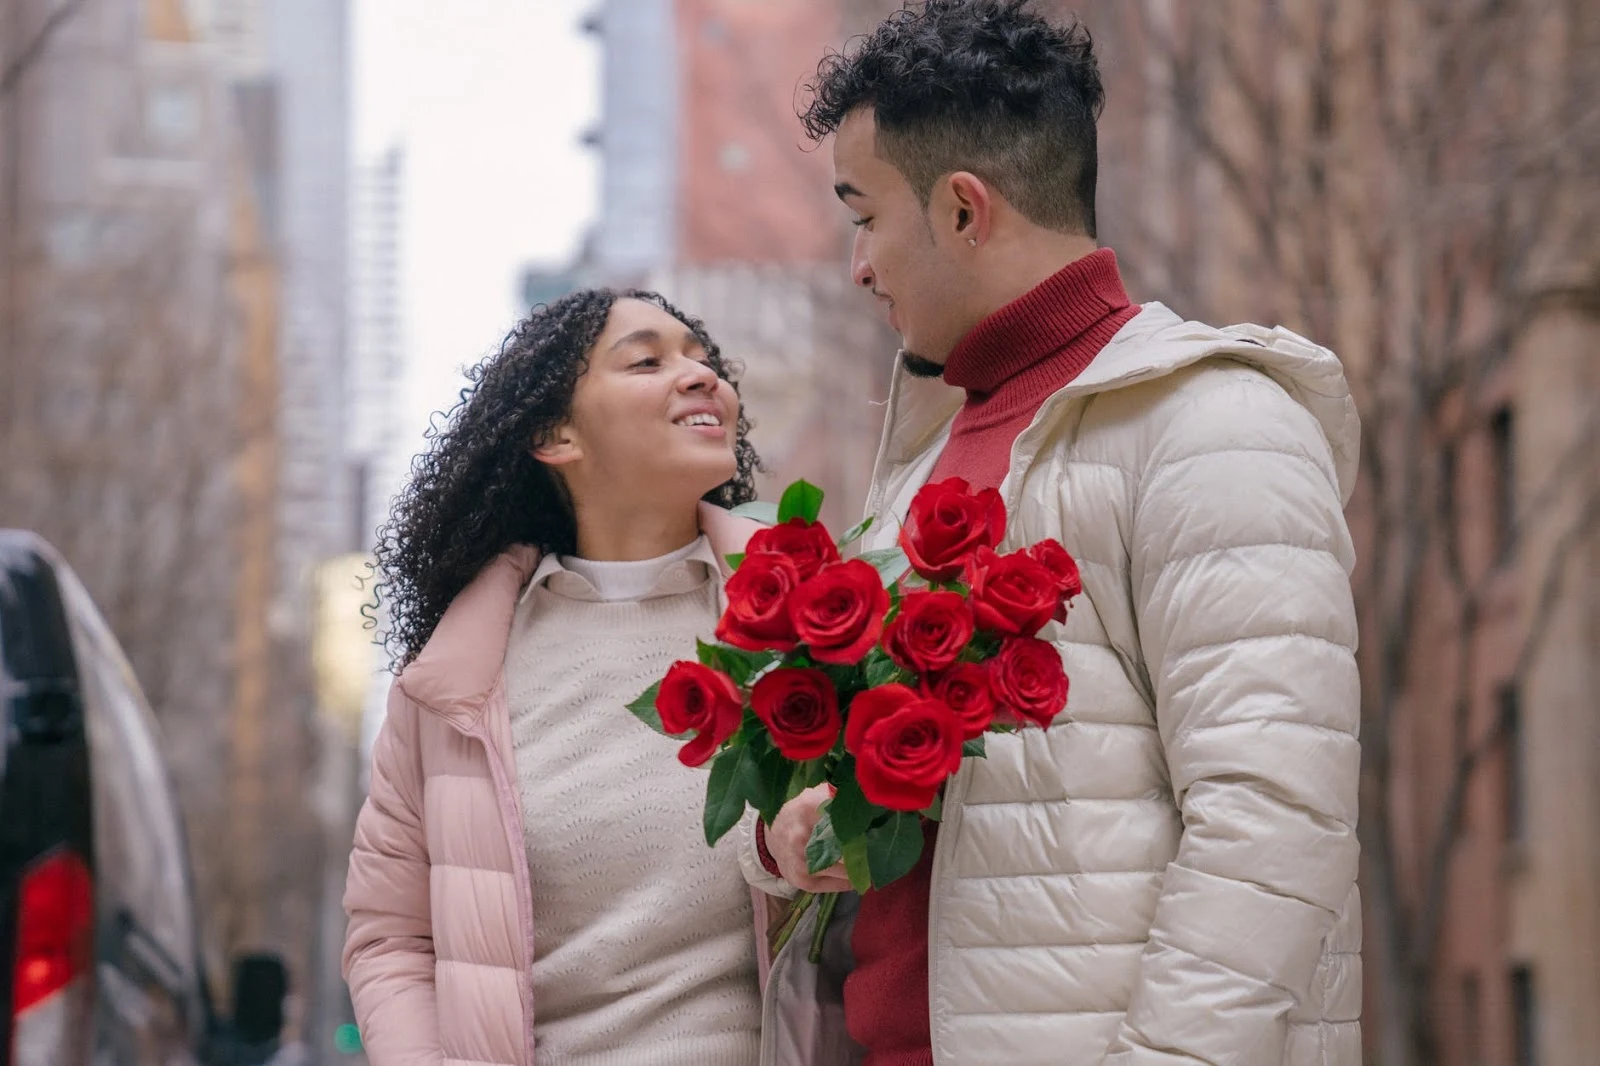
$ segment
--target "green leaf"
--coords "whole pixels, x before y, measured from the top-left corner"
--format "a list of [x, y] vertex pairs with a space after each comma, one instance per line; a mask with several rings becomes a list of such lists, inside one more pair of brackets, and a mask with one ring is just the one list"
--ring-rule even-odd
[[837, 780], [837, 791], [829, 803], [832, 822], [836, 835], [843, 841], [863, 838], [873, 818], [879, 813], [879, 809], [866, 800], [856, 779], [854, 760], [848, 757], [840, 763], [834, 776]]
[[789, 775], [787, 787], [785, 791], [785, 803], [796, 798], [806, 787], [807, 763], [786, 763], [789, 769]]
[[866, 838], [864, 836], [842, 844], [842, 854], [847, 874], [855, 891], [864, 894], [873, 884], [870, 869]]
[[790, 763], [762, 735], [760, 739], [749, 744], [753, 757], [750, 770], [742, 776], [744, 797], [759, 813], [763, 821], [770, 825], [789, 797], [786, 793], [791, 777]]
[[832, 866], [843, 858], [843, 850], [836, 836], [828, 811], [829, 803], [825, 801], [819, 809], [819, 818], [813, 829], [807, 844], [806, 852], [808, 872], [815, 874]]
[[879, 648], [873, 648], [865, 661], [865, 680], [867, 688], [874, 688], [893, 683], [909, 681], [910, 676], [903, 670]]
[[837, 547], [842, 550], [859, 540], [872, 526], [875, 520], [873, 516], [868, 516], [845, 533], [837, 542]]
[[936, 795], [932, 804], [921, 812], [921, 816], [929, 821], [937, 822], [942, 820], [942, 808], [943, 798], [942, 793]]
[[737, 823], [744, 813], [745, 801], [739, 786], [742, 772], [741, 763], [750, 755], [748, 745], [722, 752], [713, 759], [707, 785], [706, 803], [703, 822], [707, 843], [713, 846]]
[[770, 651], [748, 651], [720, 644], [708, 643], [697, 639], [696, 646], [698, 657], [701, 663], [726, 673], [739, 685], [747, 687], [755, 676], [778, 660], [778, 653]]
[[627, 709], [641, 721], [659, 734], [668, 736], [656, 707], [661, 685], [659, 681], [653, 684], [632, 702], [627, 705]]
[[746, 553], [729, 553], [724, 556], [730, 570], [736, 571], [742, 563], [746, 557]]
[[963, 745], [963, 757], [969, 757], [986, 758], [986, 743], [985, 736], [981, 736], [965, 741]]
[[824, 783], [827, 779], [825, 763], [825, 756], [805, 761], [802, 765], [805, 769], [805, 788], [811, 788]]
[[897, 546], [860, 553], [859, 558], [874, 566], [878, 571], [886, 588], [904, 575], [910, 568], [909, 561], [903, 549]]
[[983, 661], [995, 657], [998, 653], [1002, 644], [1002, 639], [996, 634], [980, 631], [973, 638], [969, 644], [967, 651], [975, 652], [977, 658], [971, 661]]
[[851, 696], [865, 688], [864, 671], [860, 665], [825, 664], [820, 668], [830, 679], [838, 695], [841, 705], [845, 704]]
[[820, 513], [824, 495], [821, 489], [803, 480], [798, 480], [787, 487], [779, 502], [776, 518], [776, 524], [782, 524], [799, 517], [809, 523], [815, 523]]
[[923, 848], [923, 834], [920, 816], [914, 812], [896, 812], [882, 826], [869, 830], [865, 837], [870, 875], [874, 886], [882, 887], [905, 875], [916, 865]]
[[778, 524], [778, 505], [771, 502], [758, 500], [738, 505], [731, 509], [730, 513], [736, 516], [754, 520], [768, 526]]

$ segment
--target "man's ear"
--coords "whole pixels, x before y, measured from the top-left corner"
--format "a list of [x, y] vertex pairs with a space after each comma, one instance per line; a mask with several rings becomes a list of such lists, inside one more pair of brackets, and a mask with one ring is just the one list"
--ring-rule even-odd
[[980, 177], [969, 172], [961, 171], [949, 175], [942, 184], [939, 216], [935, 220], [936, 224], [942, 223], [953, 238], [977, 246], [987, 241], [993, 222], [994, 203], [992, 191]]
[[536, 441], [530, 452], [536, 460], [549, 466], [556, 467], [565, 466], [577, 461], [583, 457], [582, 449], [569, 423], [564, 423], [549, 431], [542, 440]]

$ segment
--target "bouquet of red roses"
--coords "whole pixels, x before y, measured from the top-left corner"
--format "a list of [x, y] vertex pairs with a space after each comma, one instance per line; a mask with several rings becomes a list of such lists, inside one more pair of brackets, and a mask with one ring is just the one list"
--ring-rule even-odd
[[740, 820], [748, 803], [770, 825], [784, 802], [824, 781], [834, 788], [807, 847], [808, 866], [814, 873], [841, 861], [857, 891], [889, 883], [913, 869], [923, 849], [922, 818], [938, 819], [942, 786], [966, 756], [983, 756], [985, 733], [1048, 725], [1065, 705], [1069, 685], [1057, 648], [1036, 636], [1083, 589], [1075, 560], [1059, 543], [1048, 539], [1011, 554], [998, 554], [1008, 518], [999, 493], [955, 478], [924, 487], [913, 499], [897, 547], [842, 560], [840, 552], [867, 531], [870, 518], [836, 541], [817, 520], [823, 494], [802, 480], [784, 491], [772, 525], [753, 535], [725, 587], [726, 607], [712, 642], [697, 641], [697, 661], [679, 661], [628, 708], [651, 727], [674, 738], [690, 738], [678, 755], [687, 766], [711, 763], [703, 822], [708, 843], [714, 844]]

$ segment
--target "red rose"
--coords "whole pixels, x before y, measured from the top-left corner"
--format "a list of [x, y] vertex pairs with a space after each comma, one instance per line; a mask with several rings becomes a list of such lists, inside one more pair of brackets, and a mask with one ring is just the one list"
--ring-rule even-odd
[[861, 559], [826, 566], [815, 576], [799, 585], [790, 598], [789, 607], [795, 633], [808, 647], [812, 658], [819, 662], [837, 664], [855, 664], [876, 643], [882, 632], [884, 616], [889, 606], [889, 596], [876, 569]]
[[1027, 550], [1027, 554], [1050, 571], [1055, 578], [1058, 590], [1063, 599], [1069, 599], [1081, 593], [1083, 587], [1078, 566], [1074, 558], [1060, 543], [1053, 539], [1047, 539], [1034, 544]]
[[784, 757], [797, 762], [821, 757], [830, 751], [838, 737], [841, 721], [836, 692], [830, 679], [821, 670], [801, 668], [780, 668], [763, 675], [752, 688], [751, 702], [754, 712], [767, 727], [777, 748]]
[[[868, 801], [891, 810], [918, 811], [932, 805], [943, 782], [958, 769], [962, 760], [962, 726], [952, 710], [939, 700], [924, 698], [907, 689], [909, 702], [899, 693], [868, 710], [865, 727], [857, 726], [856, 715], [862, 700], [882, 688], [859, 693], [853, 704], [850, 725], [858, 740], [854, 748], [857, 781]], [[882, 713], [888, 706], [896, 709]]]
[[1021, 552], [1001, 556], [987, 548], [980, 548], [969, 562], [966, 578], [971, 587], [970, 600], [980, 628], [1007, 635], [1033, 636], [1053, 618], [1060, 601], [1056, 578], [1044, 565]]
[[950, 581], [960, 575], [968, 558], [980, 547], [993, 547], [1003, 540], [1006, 523], [1006, 512], [998, 490], [986, 489], [971, 494], [967, 481], [959, 478], [951, 478], [941, 482], [924, 486], [912, 500], [898, 539], [913, 569], [926, 580], [933, 582]]
[[743, 716], [743, 704], [738, 687], [728, 675], [693, 661], [680, 661], [673, 664], [662, 681], [656, 700], [656, 709], [668, 734], [680, 735], [696, 730], [697, 736], [679, 750], [678, 757], [685, 766], [696, 767], [704, 763], [718, 747], [738, 730]]
[[957, 663], [926, 688], [929, 695], [942, 701], [951, 708], [961, 723], [963, 740], [972, 740], [987, 731], [995, 715], [996, 703], [988, 664]]
[[865, 733], [871, 725], [920, 698], [916, 691], [902, 684], [894, 683], [867, 689], [859, 693], [851, 700], [845, 728], [846, 748], [853, 753], [858, 752], [864, 742]]
[[990, 666], [995, 695], [1002, 707], [1024, 721], [1047, 727], [1066, 705], [1069, 684], [1059, 652], [1051, 643], [1031, 637], [1014, 637], [1007, 640]]
[[886, 628], [883, 645], [890, 657], [903, 668], [922, 675], [940, 672], [953, 664], [975, 632], [975, 621], [971, 609], [963, 595], [946, 591], [912, 591], [905, 595], [895, 618]]
[[823, 566], [840, 561], [838, 549], [825, 527], [819, 523], [808, 523], [802, 518], [795, 518], [784, 524], [759, 530], [751, 536], [747, 546], [747, 553], [771, 552], [788, 557], [794, 564], [802, 581], [815, 575]]
[[726, 609], [715, 630], [717, 640], [746, 650], [759, 651], [765, 650], [788, 651], [796, 646], [797, 640], [789, 612], [789, 596], [801, 582], [796, 566], [788, 556], [769, 552], [749, 553], [725, 585]]

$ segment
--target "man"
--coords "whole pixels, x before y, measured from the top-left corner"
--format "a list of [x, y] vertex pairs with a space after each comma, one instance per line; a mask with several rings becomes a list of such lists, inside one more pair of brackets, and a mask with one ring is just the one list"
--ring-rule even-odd
[[[1086, 589], [1063, 626], [1049, 629], [1072, 679], [1069, 705], [1050, 728], [990, 739], [987, 759], [968, 759], [948, 787], [922, 863], [908, 878], [862, 897], [853, 932], [854, 969], [843, 986], [843, 1020], [869, 1066], [1028, 1064], [1339, 1066], [1360, 1062], [1357, 864], [1358, 699], [1350, 540], [1342, 512], [1356, 467], [1357, 417], [1334, 355], [1283, 329], [1209, 327], [1127, 299], [1112, 251], [1095, 245], [1096, 125], [1104, 94], [1087, 32], [1053, 26], [1015, 0], [931, 0], [893, 16], [845, 54], [824, 60], [805, 120], [814, 138], [832, 137], [837, 191], [857, 222], [853, 279], [881, 301], [902, 341], [867, 513], [878, 515], [874, 546], [890, 545], [911, 497], [923, 483], [955, 476], [1001, 490], [1011, 515], [1008, 549], [1054, 536], [1078, 557]], [[847, 890], [841, 869], [808, 874], [804, 846], [826, 793], [816, 789], [793, 800], [757, 839], [762, 863], [797, 889]], [[827, 1011], [797, 1012], [791, 1000], [808, 986], [774, 970], [777, 1026], [766, 1061], [802, 1062]]]

